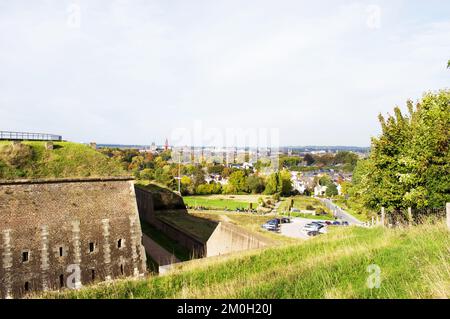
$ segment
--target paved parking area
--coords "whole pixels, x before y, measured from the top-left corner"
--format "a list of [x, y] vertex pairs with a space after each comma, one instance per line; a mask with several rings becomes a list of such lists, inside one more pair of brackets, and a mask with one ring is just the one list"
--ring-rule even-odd
[[292, 218], [292, 223], [288, 224], [282, 224], [281, 226], [280, 233], [285, 236], [295, 238], [305, 239], [309, 239], [310, 237], [303, 231], [303, 227], [307, 224], [315, 220], [311, 219], [299, 218]]

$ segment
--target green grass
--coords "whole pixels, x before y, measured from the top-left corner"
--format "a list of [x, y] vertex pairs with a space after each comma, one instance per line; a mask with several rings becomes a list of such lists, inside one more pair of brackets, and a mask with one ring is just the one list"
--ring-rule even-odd
[[333, 202], [344, 210], [358, 219], [364, 222], [365, 221], [369, 221], [371, 220], [371, 216], [375, 216], [376, 218], [376, 213], [370, 211], [366, 208], [353, 202], [349, 199], [350, 200], [347, 200], [342, 197], [335, 197], [337, 198], [333, 198]]
[[321, 215], [315, 215], [302, 213], [294, 212], [293, 213], [289, 213], [285, 214], [286, 216], [293, 217], [298, 217], [315, 220], [334, 220], [334, 218], [331, 214]]
[[[69, 298], [266, 298], [450, 298], [450, 252], [448, 248], [450, 240], [450, 233], [444, 224], [419, 226], [408, 229], [390, 229], [378, 228], [370, 229], [354, 227], [333, 229], [329, 234], [314, 238], [304, 243], [242, 253], [238, 255], [194, 261], [182, 266], [172, 273], [162, 277], [151, 277], [141, 280], [122, 280], [109, 284], [103, 284], [85, 288], [79, 291], [67, 291], [63, 293], [47, 293], [44, 297]], [[379, 288], [371, 289], [366, 285], [371, 274], [368, 270], [370, 265], [377, 265], [381, 271], [381, 284]]]
[[88, 146], [81, 144], [69, 142], [54, 142], [54, 150], [45, 150], [45, 142], [23, 142], [19, 151], [14, 152], [11, 148], [11, 142], [4, 141], [0, 141], [0, 179], [34, 178], [57, 178], [90, 177], [119, 176], [127, 175], [120, 164]]
[[329, 210], [318, 200], [312, 197], [306, 196], [296, 196], [292, 197], [282, 198], [282, 201], [279, 208], [279, 212], [288, 212], [291, 199], [293, 199], [294, 203], [293, 207], [300, 210], [307, 210], [307, 206], [313, 206], [315, 211], [315, 209], [320, 208], [325, 211]]
[[256, 196], [249, 197], [247, 196], [234, 195], [235, 198], [230, 198], [230, 196], [221, 196], [214, 195], [210, 196], [188, 196], [182, 197], [186, 205], [192, 207], [202, 207], [210, 209], [223, 210], [227, 209], [231, 210], [242, 209], [249, 209], [252, 202], [253, 208], [256, 209], [258, 205]]
[[142, 232], [152, 239], [158, 244], [169, 252], [176, 256], [180, 261], [186, 261], [191, 259], [191, 255], [189, 250], [176, 241], [167, 236], [156, 228], [145, 221], [141, 221]]
[[157, 212], [156, 215], [157, 218], [170, 224], [192, 235], [196, 238], [203, 242], [207, 241], [215, 229], [217, 225], [217, 223], [207, 219], [197, 217], [184, 212], [174, 210], [176, 211], [169, 211]]

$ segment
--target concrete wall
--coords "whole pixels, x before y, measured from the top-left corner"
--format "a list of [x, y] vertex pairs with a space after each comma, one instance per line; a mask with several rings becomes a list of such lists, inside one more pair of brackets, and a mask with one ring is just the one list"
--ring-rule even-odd
[[263, 248], [269, 244], [268, 240], [256, 234], [252, 233], [232, 224], [221, 222], [217, 227], [209, 239], [206, 244], [206, 256], [209, 257], [232, 253], [235, 252], [253, 249]]
[[[139, 209], [139, 214], [141, 219], [151, 224], [169, 237], [176, 241], [191, 251], [194, 257], [198, 258], [216, 256], [245, 250], [261, 248], [268, 245], [268, 240], [263, 237], [245, 230], [232, 224], [223, 222], [218, 224], [207, 241], [202, 240], [191, 235], [178, 228], [174, 225], [157, 218], [155, 212], [160, 209], [168, 210], [173, 205], [163, 206], [159, 205], [157, 210], [154, 206], [156, 196], [158, 202], [163, 203], [160, 199], [162, 197], [166, 198], [166, 202], [171, 197], [167, 195], [159, 195], [149, 191], [136, 187], [136, 197]], [[178, 198], [175, 205], [179, 207]]]
[[[190, 250], [192, 255], [196, 257], [204, 257], [206, 248], [205, 243], [180, 229], [175, 226], [156, 218], [155, 211], [158, 210], [167, 210], [174, 206], [174, 205], [170, 203], [170, 198], [175, 198], [175, 207], [180, 205], [178, 198], [166, 194], [167, 191], [162, 195], [154, 191], [150, 191], [137, 187], [135, 189], [138, 208], [140, 217], [143, 221], [147, 222], [155, 227], [170, 238], [176, 241], [189, 250]], [[155, 202], [158, 202], [158, 209], [155, 208]], [[163, 206], [165, 202], [168, 206]], [[184, 212], [188, 213], [185, 209]]]
[[[94, 282], [112, 279], [123, 276], [138, 276], [146, 273], [146, 256], [141, 241], [142, 236], [132, 180], [118, 179], [103, 179], [40, 181], [20, 181], [0, 183], [0, 285], [0, 297], [5, 298], [18, 298], [30, 292], [51, 289], [58, 289], [74, 283], [78, 286]], [[78, 266], [80, 270], [80, 277], [68, 282], [69, 277]], [[24, 253], [28, 253], [28, 260], [24, 260]]]
[[201, 258], [206, 256], [205, 251], [206, 253], [206, 243], [195, 237], [187, 233], [173, 225], [159, 219], [155, 219], [152, 224], [153, 225], [162, 232], [169, 237], [179, 243], [190, 251], [192, 256], [195, 258]]

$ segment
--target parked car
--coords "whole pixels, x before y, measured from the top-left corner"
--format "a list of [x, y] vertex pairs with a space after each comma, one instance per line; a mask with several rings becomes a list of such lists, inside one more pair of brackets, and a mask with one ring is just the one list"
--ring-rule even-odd
[[342, 224], [344, 226], [349, 226], [349, 222], [345, 221], [343, 221]]
[[270, 231], [279, 231], [280, 225], [280, 220], [278, 219], [273, 219], [266, 222], [266, 223], [262, 225], [262, 229], [263, 228]]
[[325, 226], [311, 223], [306, 225], [303, 228], [303, 230], [307, 232], [312, 231], [318, 231]]
[[282, 217], [281, 219], [281, 223], [291, 223], [292, 222], [290, 218], [286, 217]]
[[338, 226], [342, 224], [338, 221], [334, 221], [333, 224], [333, 225]]
[[328, 225], [332, 225], [332, 222], [330, 221], [325, 221], [325, 224]]

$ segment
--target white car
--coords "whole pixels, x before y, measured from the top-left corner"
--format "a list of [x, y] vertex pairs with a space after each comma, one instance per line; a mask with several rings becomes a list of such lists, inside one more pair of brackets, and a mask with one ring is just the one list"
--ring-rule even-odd
[[307, 232], [314, 231], [320, 231], [324, 226], [316, 224], [308, 224], [303, 227], [303, 231]]

